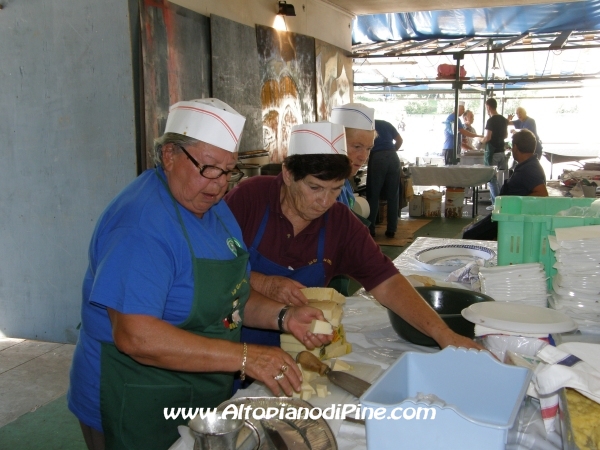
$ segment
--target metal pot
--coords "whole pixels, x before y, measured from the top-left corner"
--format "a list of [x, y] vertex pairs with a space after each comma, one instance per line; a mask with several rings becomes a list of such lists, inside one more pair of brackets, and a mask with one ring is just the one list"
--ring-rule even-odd
[[258, 164], [242, 164], [238, 163], [237, 166], [244, 174], [247, 177], [249, 177], [261, 175], [261, 166]]

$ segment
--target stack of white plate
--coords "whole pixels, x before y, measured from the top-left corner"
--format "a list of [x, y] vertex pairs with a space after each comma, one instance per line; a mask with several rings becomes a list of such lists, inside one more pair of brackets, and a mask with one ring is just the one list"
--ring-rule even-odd
[[488, 267], [480, 268], [479, 274], [482, 292], [498, 301], [505, 301], [543, 307], [547, 307], [546, 275], [542, 263], [528, 263], [526, 264], [517, 264], [506, 266]]
[[550, 306], [572, 317], [578, 324], [581, 332], [600, 333], [600, 242], [596, 239], [562, 241], [555, 253], [557, 274], [553, 277], [552, 284], [554, 292], [550, 300]]

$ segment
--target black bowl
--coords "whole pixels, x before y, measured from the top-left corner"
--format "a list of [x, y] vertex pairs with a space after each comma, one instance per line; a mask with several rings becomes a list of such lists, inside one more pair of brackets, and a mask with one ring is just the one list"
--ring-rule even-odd
[[[494, 299], [482, 293], [455, 288], [441, 287], [431, 286], [433, 287], [415, 287], [418, 292], [446, 323], [456, 333], [470, 338], [474, 338], [474, 324], [462, 317], [461, 311], [472, 304], [487, 301], [494, 301]], [[395, 313], [388, 309], [388, 314], [392, 327], [400, 337], [414, 344], [433, 347], [438, 345], [433, 339], [422, 333], [408, 323]]]

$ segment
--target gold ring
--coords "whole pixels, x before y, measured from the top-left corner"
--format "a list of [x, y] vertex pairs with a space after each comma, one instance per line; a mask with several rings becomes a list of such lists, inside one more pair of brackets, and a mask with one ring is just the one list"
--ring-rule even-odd
[[283, 366], [282, 364], [280, 371], [281, 369], [281, 373], [285, 373], [288, 369], [289, 368], [288, 365], [284, 364]]
[[283, 372], [280, 372], [279, 374], [273, 377], [274, 379], [274, 380], [278, 381], [282, 379], [285, 376]]

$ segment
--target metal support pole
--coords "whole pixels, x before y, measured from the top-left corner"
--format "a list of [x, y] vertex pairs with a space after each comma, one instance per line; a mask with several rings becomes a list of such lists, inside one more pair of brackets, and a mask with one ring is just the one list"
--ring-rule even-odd
[[454, 105], [454, 111], [455, 117], [453, 129], [454, 137], [454, 141], [453, 152], [451, 160], [452, 164], [456, 166], [458, 159], [458, 153], [460, 149], [460, 143], [462, 140], [459, 134], [458, 129], [458, 123], [460, 119], [458, 115], [459, 90], [462, 89], [462, 83], [460, 80], [460, 61], [464, 59], [464, 54], [460, 53], [453, 54], [453, 57], [456, 61], [455, 81], [453, 84], [453, 88], [455, 92]]

